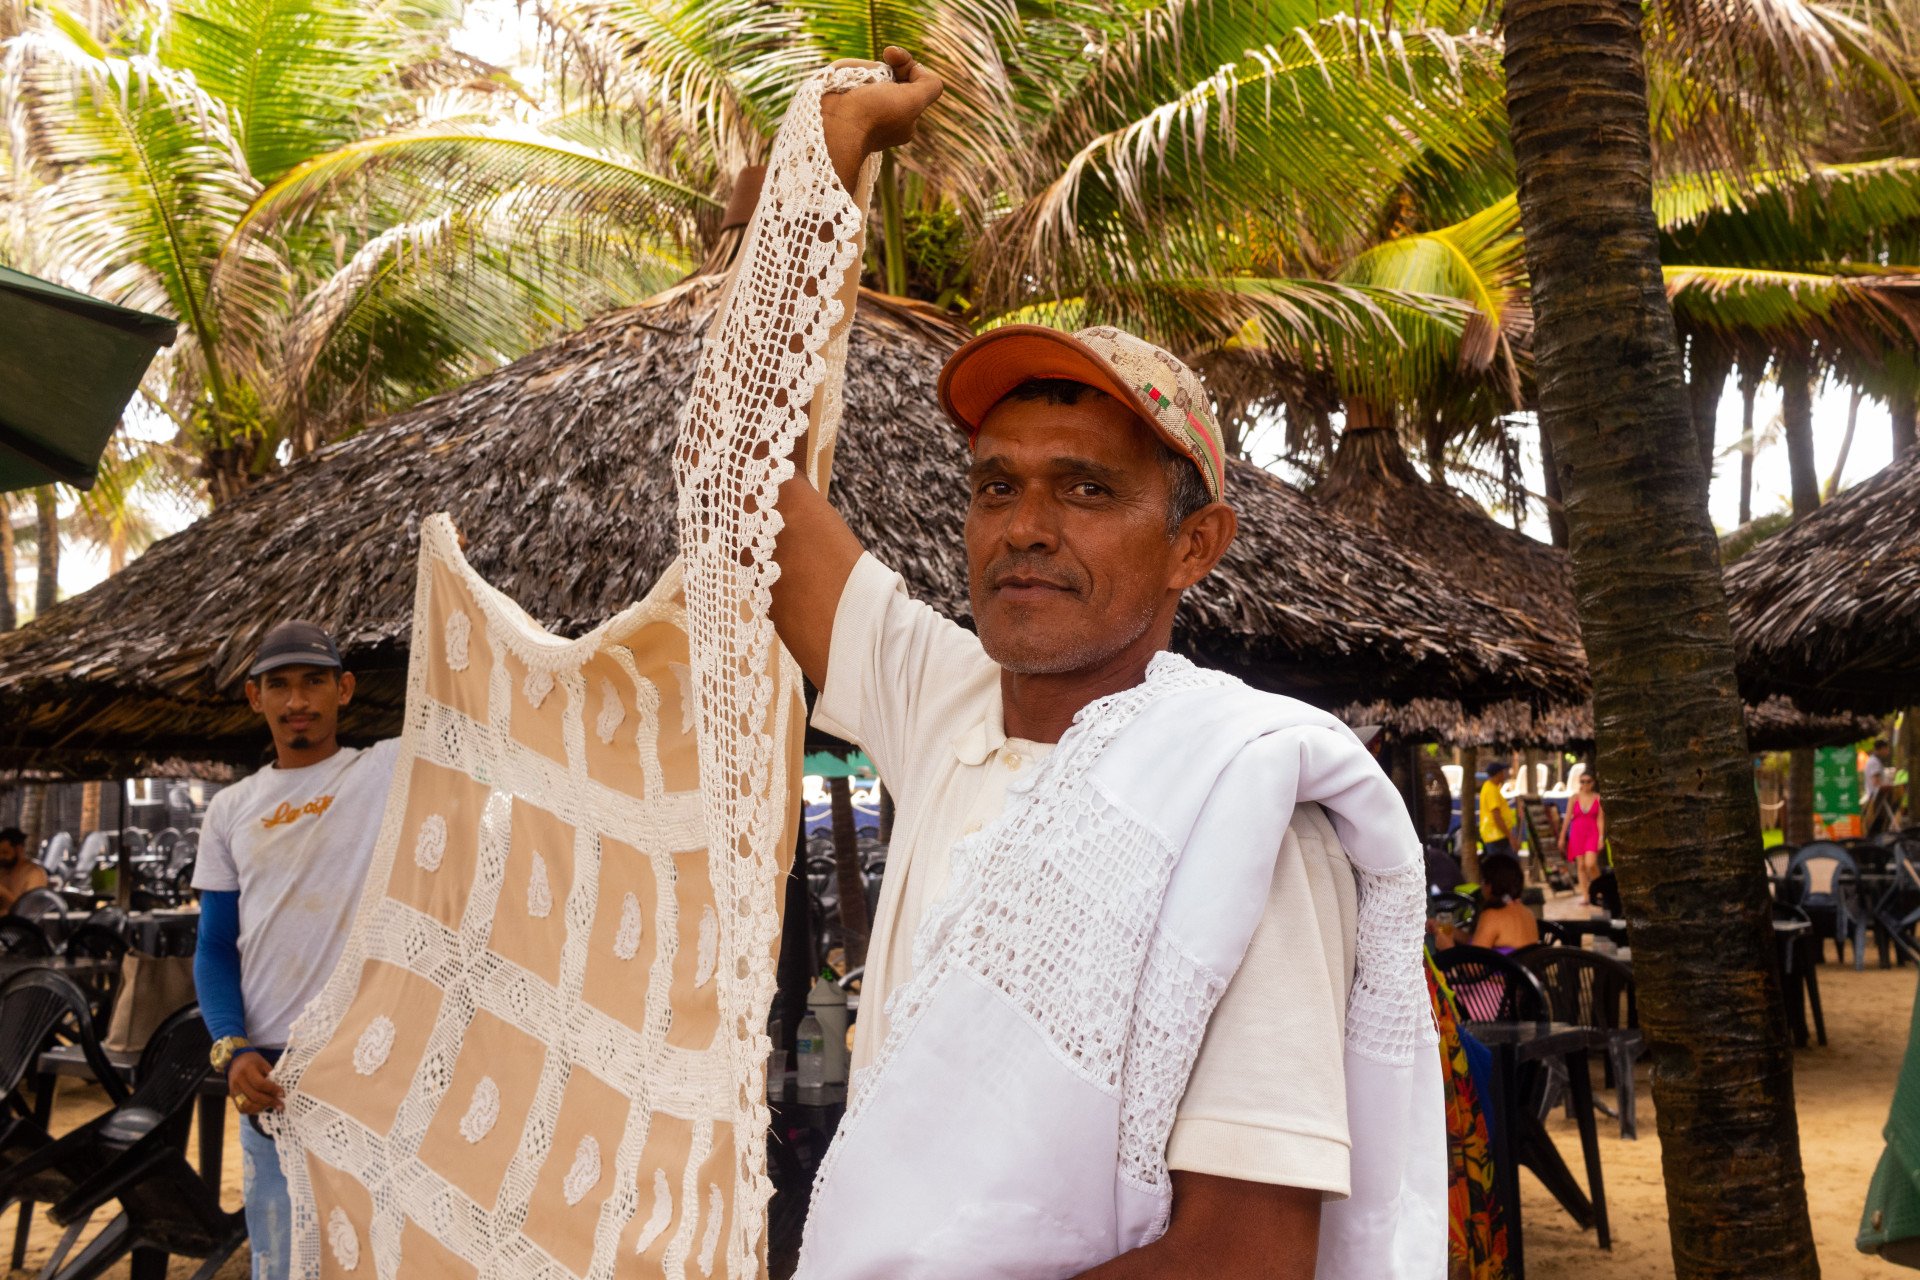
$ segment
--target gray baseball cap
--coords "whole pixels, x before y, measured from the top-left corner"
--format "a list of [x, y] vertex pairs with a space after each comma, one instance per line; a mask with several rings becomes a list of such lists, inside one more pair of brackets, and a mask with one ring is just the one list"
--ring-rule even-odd
[[302, 621], [285, 621], [272, 627], [261, 641], [247, 674], [251, 678], [277, 668], [294, 665], [309, 665], [341, 669], [343, 665], [334, 641], [327, 631], [315, 624]]

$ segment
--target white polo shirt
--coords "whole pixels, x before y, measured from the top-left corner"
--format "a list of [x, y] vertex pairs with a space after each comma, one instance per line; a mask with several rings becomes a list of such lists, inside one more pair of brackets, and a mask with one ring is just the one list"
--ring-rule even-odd
[[[951, 847], [1002, 811], [1007, 785], [1053, 749], [1004, 735], [999, 671], [973, 634], [908, 596], [900, 577], [867, 554], [855, 565], [836, 612], [827, 680], [812, 718], [816, 727], [862, 745], [897, 801], [897, 813], [868, 954], [852, 1062], [856, 1072], [870, 1063], [886, 1033], [885, 1001], [913, 975], [912, 946], [922, 917], [947, 889]], [[1215, 1010], [1170, 1137], [1167, 1156], [1171, 1168], [1346, 1195], [1350, 1187], [1343, 1065], [1344, 1012], [1354, 964], [1356, 892], [1352, 870], [1330, 824], [1316, 805], [1302, 805], [1280, 847], [1267, 907], [1241, 967]]]

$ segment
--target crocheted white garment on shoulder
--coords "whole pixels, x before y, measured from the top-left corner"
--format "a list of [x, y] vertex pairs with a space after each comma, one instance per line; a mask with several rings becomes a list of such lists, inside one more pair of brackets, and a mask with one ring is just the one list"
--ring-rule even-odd
[[682, 555], [644, 599], [577, 640], [553, 637], [467, 566], [448, 516], [423, 520], [405, 723], [388, 807], [349, 942], [328, 987], [299, 1020], [277, 1074], [289, 1091], [277, 1138], [293, 1196], [295, 1275], [316, 1278], [325, 1267], [382, 1277], [757, 1277], [766, 1204], [764, 1072], [780, 880], [793, 843], [787, 824], [802, 723], [799, 674], [768, 622], [777, 492], [818, 397], [807, 463], [818, 484], [837, 425], [848, 321], [840, 285], [856, 259], [873, 162], [851, 196], [834, 175], [821, 134], [820, 96], [883, 76], [871, 67], [823, 71], [799, 89], [773, 151], [759, 206], [707, 341], [675, 457]]

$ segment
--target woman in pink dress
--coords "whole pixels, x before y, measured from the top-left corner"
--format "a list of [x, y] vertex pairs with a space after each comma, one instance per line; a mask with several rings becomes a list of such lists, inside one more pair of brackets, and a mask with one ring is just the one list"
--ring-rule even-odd
[[1568, 861], [1575, 865], [1578, 882], [1577, 894], [1580, 901], [1586, 902], [1590, 885], [1599, 875], [1599, 854], [1605, 843], [1605, 819], [1603, 806], [1597, 791], [1594, 772], [1588, 769], [1582, 771], [1575, 793], [1568, 800], [1567, 821], [1563, 828], [1563, 850]]

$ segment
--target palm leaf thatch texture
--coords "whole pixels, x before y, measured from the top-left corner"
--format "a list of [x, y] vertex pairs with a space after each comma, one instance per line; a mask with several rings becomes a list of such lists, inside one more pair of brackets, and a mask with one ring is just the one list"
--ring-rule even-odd
[[1920, 703], [1920, 454], [1909, 454], [1769, 539], [1726, 570], [1732, 624], [1747, 692], [1783, 692], [1805, 707], [1875, 713]]
[[[0, 752], [79, 773], [166, 755], [247, 760], [265, 741], [239, 694], [245, 662], [264, 628], [287, 616], [307, 617], [333, 628], [362, 685], [346, 727], [361, 737], [394, 732], [400, 721], [418, 519], [446, 509], [469, 539], [469, 561], [553, 631], [579, 634], [642, 593], [674, 554], [674, 504], [668, 459], [718, 279], [701, 276], [644, 307], [612, 314], [543, 350], [298, 463], [150, 551], [121, 574], [0, 641], [0, 702], [13, 729]], [[1243, 531], [1220, 569], [1188, 597], [1176, 642], [1202, 660], [1333, 706], [1362, 696], [1564, 700], [1582, 695], [1581, 672], [1567, 653], [1438, 590], [1430, 574], [1377, 536], [1323, 511], [1269, 474], [1236, 462], [1228, 479]], [[856, 318], [833, 494], [863, 542], [905, 575], [914, 594], [957, 619], [968, 616], [962, 548], [964, 444], [937, 411], [931, 389], [942, 360], [967, 334], [926, 308], [869, 295]]]
[[[1388, 735], [1407, 741], [1496, 748], [1545, 747], [1590, 752], [1594, 741], [1591, 703], [1562, 704], [1539, 709], [1511, 699], [1470, 712], [1455, 700], [1418, 698], [1398, 703], [1377, 700], [1347, 705], [1337, 713], [1347, 724], [1379, 725]], [[1816, 714], [1805, 712], [1786, 697], [1775, 696], [1745, 709], [1749, 746], [1757, 752], [1856, 742], [1882, 732], [1881, 720], [1850, 713]]]

